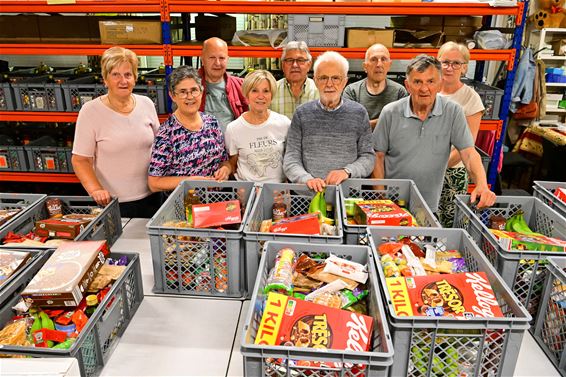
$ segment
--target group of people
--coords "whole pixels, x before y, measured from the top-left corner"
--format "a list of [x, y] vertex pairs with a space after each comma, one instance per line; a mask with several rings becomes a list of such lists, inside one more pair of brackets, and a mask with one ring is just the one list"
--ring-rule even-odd
[[[77, 121], [72, 162], [77, 175], [89, 195], [99, 204], [104, 205], [117, 196], [123, 217], [152, 217], [161, 202], [159, 193], [171, 191], [184, 179], [226, 180], [232, 178], [248, 181], [305, 183], [311, 190], [320, 191], [327, 185], [336, 185], [349, 178], [413, 179], [429, 205], [445, 226], [452, 226], [454, 195], [467, 192], [468, 172], [476, 186], [471, 197], [480, 207], [492, 205], [496, 196], [489, 190], [480, 157], [473, 146], [484, 108], [478, 94], [460, 80], [466, 71], [470, 56], [466, 46], [448, 42], [439, 49], [438, 58], [425, 55], [416, 56], [407, 66], [405, 87], [387, 78], [392, 62], [388, 49], [379, 43], [368, 48], [363, 65], [367, 78], [348, 85], [349, 62], [337, 52], [329, 51], [322, 54], [314, 61], [305, 42], [292, 40], [283, 48], [281, 59], [284, 77], [277, 82], [269, 71], [255, 70], [243, 79], [227, 74], [228, 45], [217, 37], [203, 42], [200, 71], [187, 66], [176, 67], [169, 77], [169, 92], [175, 110], [161, 126], [151, 99], [132, 93], [137, 77], [138, 59], [132, 51], [119, 47], [112, 47], [103, 54], [101, 61], [103, 80], [109, 92], [83, 105]], [[315, 79], [307, 77], [312, 65]]]

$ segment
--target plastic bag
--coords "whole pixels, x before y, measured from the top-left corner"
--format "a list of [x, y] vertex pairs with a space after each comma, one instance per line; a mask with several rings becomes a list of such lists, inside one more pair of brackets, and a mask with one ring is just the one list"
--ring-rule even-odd
[[274, 29], [272, 30], [242, 30], [236, 31], [232, 40], [232, 44], [238, 46], [270, 46], [274, 48], [282, 48], [287, 42], [287, 29]]
[[485, 31], [479, 31], [474, 34], [474, 38], [480, 48], [485, 49], [492, 50], [507, 49], [511, 47], [512, 41], [507, 39], [499, 30], [489, 30]]

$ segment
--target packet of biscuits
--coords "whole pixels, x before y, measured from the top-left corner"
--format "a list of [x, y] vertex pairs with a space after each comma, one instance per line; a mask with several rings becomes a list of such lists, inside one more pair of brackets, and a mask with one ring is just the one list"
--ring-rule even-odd
[[118, 279], [126, 269], [126, 266], [120, 266], [114, 265], [104, 264], [95, 276], [94, 279], [88, 287], [87, 290], [89, 292], [94, 292], [99, 291]]

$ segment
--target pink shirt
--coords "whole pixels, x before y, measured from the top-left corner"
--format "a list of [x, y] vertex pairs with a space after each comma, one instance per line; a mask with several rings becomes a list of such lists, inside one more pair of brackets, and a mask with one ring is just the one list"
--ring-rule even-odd
[[101, 96], [86, 103], [80, 110], [76, 125], [73, 149], [73, 154], [94, 158], [94, 171], [102, 186], [121, 202], [128, 202], [145, 198], [151, 193], [147, 184], [148, 170], [151, 154], [151, 147], [159, 126], [159, 122], [153, 102], [147, 97], [134, 94], [136, 102], [135, 109], [129, 114], [121, 114], [112, 110], [102, 103]]

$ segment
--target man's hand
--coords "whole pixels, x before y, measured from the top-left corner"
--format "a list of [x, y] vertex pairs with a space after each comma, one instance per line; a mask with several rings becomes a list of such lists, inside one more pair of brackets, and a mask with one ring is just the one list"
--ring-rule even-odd
[[496, 197], [495, 193], [491, 191], [488, 187], [484, 186], [476, 186], [474, 190], [473, 190], [471, 194], [470, 201], [472, 204], [475, 203], [477, 198], [479, 197], [479, 201], [477, 205], [478, 208], [490, 207], [495, 203]]
[[215, 180], [219, 182], [224, 181], [229, 179], [230, 173], [231, 172], [229, 167], [225, 166], [221, 166], [217, 171], [215, 171], [213, 176]]
[[325, 181], [320, 178], [315, 178], [308, 180], [306, 183], [309, 188], [317, 192], [322, 192], [324, 189], [326, 185]]
[[329, 172], [325, 180], [326, 184], [331, 185], [337, 185], [344, 181], [344, 180], [348, 179], [348, 174], [345, 170], [341, 169], [337, 170], [333, 170]]
[[110, 194], [107, 190], [102, 189], [98, 189], [98, 190], [93, 191], [90, 196], [94, 199], [97, 204], [101, 206], [105, 206], [111, 202], [112, 198]]

